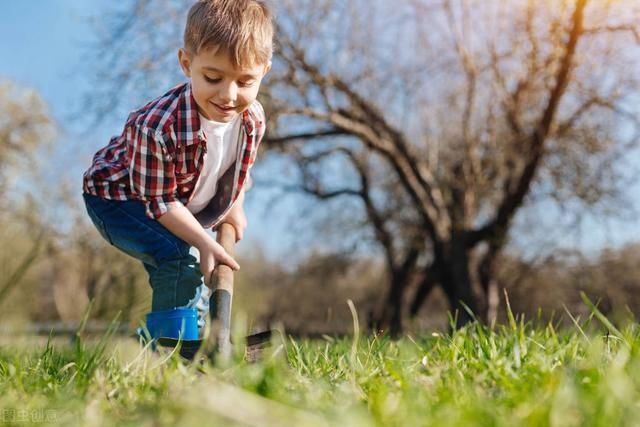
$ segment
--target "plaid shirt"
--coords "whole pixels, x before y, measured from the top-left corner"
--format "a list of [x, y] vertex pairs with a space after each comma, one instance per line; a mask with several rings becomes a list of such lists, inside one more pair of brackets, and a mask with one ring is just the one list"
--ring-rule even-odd
[[[130, 114], [121, 135], [110, 140], [109, 144], [95, 154], [91, 167], [83, 175], [83, 191], [109, 200], [139, 200], [144, 203], [147, 217], [157, 219], [168, 211], [170, 203], [188, 204], [202, 169], [207, 148], [206, 137], [200, 127], [200, 121], [195, 101], [191, 93], [191, 84], [185, 83], [173, 88], [165, 94]], [[242, 115], [243, 124], [241, 128], [243, 147], [235, 167], [240, 169], [236, 172], [237, 179], [229, 198], [234, 201], [247, 181], [248, 173], [255, 160], [258, 147], [265, 132], [265, 121], [264, 112], [259, 102], [255, 101]]]

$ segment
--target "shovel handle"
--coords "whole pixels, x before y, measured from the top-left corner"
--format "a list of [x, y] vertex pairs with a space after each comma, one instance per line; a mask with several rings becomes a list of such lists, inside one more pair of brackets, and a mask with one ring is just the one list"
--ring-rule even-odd
[[[234, 227], [230, 224], [224, 223], [219, 226], [217, 233], [217, 241], [231, 257], [234, 257], [235, 253], [236, 232]], [[215, 287], [216, 290], [221, 289], [227, 290], [233, 296], [233, 270], [228, 265], [220, 264], [217, 268]]]
[[[231, 329], [231, 311], [233, 295], [233, 270], [227, 265], [221, 264], [217, 266], [215, 277], [213, 297], [213, 303], [211, 307], [211, 315], [214, 326], [213, 330], [216, 334], [216, 340], [218, 347], [218, 351], [221, 357], [228, 360], [231, 355], [231, 345], [230, 341]], [[217, 241], [232, 258], [234, 255], [234, 250], [236, 239], [236, 235], [235, 228], [230, 224], [224, 223], [219, 226], [217, 233]]]

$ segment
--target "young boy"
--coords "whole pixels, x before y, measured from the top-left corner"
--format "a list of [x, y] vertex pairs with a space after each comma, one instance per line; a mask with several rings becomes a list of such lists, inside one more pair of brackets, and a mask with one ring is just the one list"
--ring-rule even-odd
[[[223, 263], [238, 271], [240, 265], [205, 231], [227, 221], [234, 226], [238, 240], [242, 238], [246, 222], [243, 206], [244, 194], [259, 145], [265, 131], [264, 111], [256, 99], [262, 79], [271, 67], [273, 26], [271, 13], [260, 0], [200, 0], [190, 8], [184, 34], [184, 46], [178, 52], [179, 63], [189, 82], [177, 86], [129, 115], [121, 135], [111, 139], [107, 146], [98, 151], [83, 178], [83, 196], [89, 216], [103, 237], [117, 248], [143, 262], [153, 291], [152, 311], [188, 307], [198, 309], [198, 327], [202, 329], [208, 308], [213, 271], [217, 263]], [[192, 248], [198, 249], [199, 259], [190, 252]]]

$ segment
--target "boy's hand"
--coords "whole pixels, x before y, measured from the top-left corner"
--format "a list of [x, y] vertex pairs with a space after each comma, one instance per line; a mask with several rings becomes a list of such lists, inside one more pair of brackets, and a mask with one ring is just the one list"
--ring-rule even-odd
[[204, 280], [206, 285], [211, 286], [213, 277], [213, 273], [218, 263], [226, 264], [234, 270], [239, 270], [239, 265], [212, 236], [206, 232], [186, 207], [181, 204], [177, 203], [172, 205], [170, 210], [158, 219], [160, 223], [175, 235], [198, 249], [200, 256], [200, 269], [203, 275]]
[[236, 231], [236, 242], [241, 240], [243, 236], [244, 231], [247, 226], [247, 219], [244, 210], [243, 206], [244, 198], [244, 191], [243, 189], [229, 212], [225, 216], [221, 222], [221, 223], [225, 222], [231, 224]]
[[200, 255], [200, 270], [203, 275], [204, 281], [207, 286], [211, 287], [213, 283], [213, 275], [218, 263], [221, 263], [229, 266], [234, 270], [239, 270], [239, 265], [224, 249], [221, 245], [212, 239], [210, 239], [206, 244], [198, 248]]

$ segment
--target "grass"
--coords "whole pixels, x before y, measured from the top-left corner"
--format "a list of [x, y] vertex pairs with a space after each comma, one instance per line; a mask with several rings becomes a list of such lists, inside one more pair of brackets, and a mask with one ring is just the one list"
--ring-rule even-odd
[[37, 347], [5, 346], [0, 350], [0, 424], [102, 425], [348, 426], [640, 426], [640, 330], [635, 322], [620, 328], [602, 320], [594, 306], [594, 315], [582, 323], [576, 318], [574, 328], [557, 331], [553, 324], [539, 325], [511, 317], [509, 323], [491, 329], [476, 323], [450, 334], [392, 340], [384, 336], [358, 336], [348, 339], [301, 340], [288, 339], [276, 342], [263, 362], [251, 365], [244, 362], [240, 353], [229, 366], [185, 364], [176, 356], [141, 351], [137, 343], [105, 335], [100, 341], [91, 343], [81, 338], [73, 345], [48, 343]]

